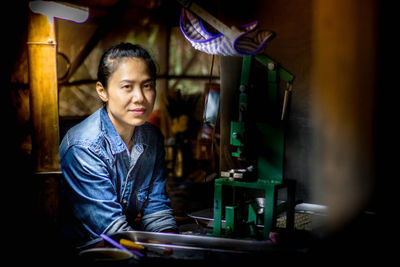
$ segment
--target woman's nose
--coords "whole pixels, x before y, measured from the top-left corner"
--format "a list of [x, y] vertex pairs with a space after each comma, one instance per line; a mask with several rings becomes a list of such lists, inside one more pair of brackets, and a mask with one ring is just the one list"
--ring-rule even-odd
[[143, 92], [141, 88], [139, 87], [135, 87], [137, 88], [134, 88], [132, 97], [132, 101], [135, 102], [139, 102], [139, 103], [143, 102], [144, 98]]

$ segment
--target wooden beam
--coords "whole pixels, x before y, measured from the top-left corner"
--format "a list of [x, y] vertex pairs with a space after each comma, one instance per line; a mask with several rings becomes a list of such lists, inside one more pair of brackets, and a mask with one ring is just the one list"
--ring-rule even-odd
[[[157, 76], [157, 79], [170, 79], [191, 80], [209, 80], [211, 76], [205, 75], [200, 76], [196, 75], [174, 75], [162, 74]], [[98, 81], [97, 80], [93, 80], [87, 79], [89, 80], [81, 80], [70, 82], [65, 82], [58, 85], [65, 86], [81, 85], [86, 84], [94, 84]], [[25, 89], [29, 86], [25, 84], [12, 84], [12, 88], [15, 89]], [[220, 76], [212, 76], [211, 78], [212, 80], [216, 80], [220, 79]]]
[[[186, 64], [183, 69], [182, 74], [182, 75], [186, 75], [186, 74], [190, 69], [195, 61], [196, 61], [197, 57], [200, 52], [199, 53], [196, 49], [188, 62]], [[171, 88], [169, 89], [174, 90], [176, 86], [177, 86], [180, 81], [182, 76], [179, 76], [171, 87]]]

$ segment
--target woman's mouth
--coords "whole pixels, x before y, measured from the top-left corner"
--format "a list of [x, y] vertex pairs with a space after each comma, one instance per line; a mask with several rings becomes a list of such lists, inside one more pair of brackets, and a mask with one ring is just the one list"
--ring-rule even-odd
[[129, 111], [137, 115], [143, 115], [144, 114], [146, 110], [141, 108], [137, 108], [139, 109], [133, 109]]

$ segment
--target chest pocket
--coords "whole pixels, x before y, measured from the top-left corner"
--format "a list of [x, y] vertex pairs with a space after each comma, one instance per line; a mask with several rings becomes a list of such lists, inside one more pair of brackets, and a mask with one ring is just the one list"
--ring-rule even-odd
[[149, 186], [147, 186], [147, 187], [139, 189], [135, 191], [135, 204], [137, 211], [141, 212], [140, 211], [143, 207], [148, 198], [149, 190]]

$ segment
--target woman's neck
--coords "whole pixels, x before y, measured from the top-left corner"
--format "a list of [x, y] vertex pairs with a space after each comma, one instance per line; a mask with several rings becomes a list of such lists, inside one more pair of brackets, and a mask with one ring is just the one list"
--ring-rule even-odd
[[125, 129], [121, 131], [118, 131], [118, 128], [117, 131], [118, 133], [126, 145], [129, 151], [131, 151], [134, 144], [133, 131], [134, 133], [134, 127], [131, 129], [127, 130]]
[[130, 125], [125, 124], [119, 121], [115, 118], [108, 112], [109, 117], [115, 128], [117, 132], [120, 136], [123, 141], [126, 145], [130, 152], [134, 144], [134, 140], [133, 135], [135, 127]]

